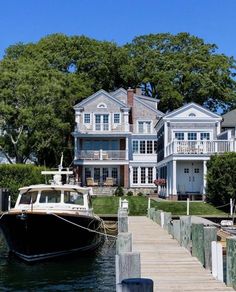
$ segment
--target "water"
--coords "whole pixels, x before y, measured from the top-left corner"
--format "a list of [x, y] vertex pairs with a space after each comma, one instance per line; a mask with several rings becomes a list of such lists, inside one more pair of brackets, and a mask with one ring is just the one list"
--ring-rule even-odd
[[109, 241], [102, 246], [96, 254], [92, 254], [88, 256], [70, 258], [66, 258], [48, 261], [30, 265], [13, 258], [9, 257], [6, 248], [1, 240], [1, 234], [0, 237], [0, 291], [18, 291], [22, 292], [29, 291], [87, 291], [108, 291], [112, 292], [115, 291], [115, 254], [114, 241]]

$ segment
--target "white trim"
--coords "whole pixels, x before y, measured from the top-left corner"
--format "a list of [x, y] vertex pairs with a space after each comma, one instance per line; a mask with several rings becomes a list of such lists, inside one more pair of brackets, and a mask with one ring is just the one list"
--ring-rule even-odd
[[[92, 124], [91, 113], [89, 112], [84, 112], [83, 115], [83, 123], [81, 124], [86, 125], [91, 125]], [[89, 123], [85, 123], [85, 115], [89, 115], [90, 122]]]
[[102, 102], [98, 104], [97, 107], [98, 108], [107, 108], [107, 105], [103, 102]]

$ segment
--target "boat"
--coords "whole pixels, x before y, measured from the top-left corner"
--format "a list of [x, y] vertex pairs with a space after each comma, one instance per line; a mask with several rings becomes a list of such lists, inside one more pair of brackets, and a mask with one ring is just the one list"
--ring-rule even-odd
[[82, 187], [76, 184], [72, 184], [68, 183], [62, 184], [61, 179], [63, 175], [69, 176], [73, 172], [59, 168], [59, 171], [44, 171], [43, 174], [54, 174], [54, 179], [48, 184], [44, 184], [32, 185], [20, 188], [18, 197], [15, 206], [0, 216], [0, 226], [9, 248], [9, 251], [19, 258], [27, 262], [33, 262], [76, 253], [82, 253], [89, 252], [99, 247], [104, 240], [105, 233], [102, 229], [103, 222], [101, 218], [94, 214], [91, 201], [92, 191], [92, 187]]

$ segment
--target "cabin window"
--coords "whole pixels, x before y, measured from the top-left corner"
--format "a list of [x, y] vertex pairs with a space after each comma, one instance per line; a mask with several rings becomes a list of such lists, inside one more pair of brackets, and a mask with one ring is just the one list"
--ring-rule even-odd
[[42, 203], [60, 203], [61, 199], [61, 192], [56, 190], [48, 190], [46, 191], [41, 191], [41, 194], [39, 202]]
[[27, 193], [23, 193], [21, 196], [21, 198], [19, 204], [31, 204], [35, 203], [35, 200], [36, 202], [38, 192], [25, 192]]
[[64, 202], [68, 204], [71, 204], [84, 205], [84, 198], [82, 193], [80, 193], [73, 191], [65, 191], [64, 194]]

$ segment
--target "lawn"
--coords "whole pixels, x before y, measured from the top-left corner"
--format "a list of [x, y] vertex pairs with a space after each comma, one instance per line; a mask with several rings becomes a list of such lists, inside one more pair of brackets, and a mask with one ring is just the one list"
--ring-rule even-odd
[[[119, 197], [112, 196], [98, 196], [93, 198], [93, 202], [94, 212], [101, 215], [104, 214], [117, 214], [119, 203]], [[151, 206], [164, 211], [173, 213], [171, 215], [186, 215], [186, 211], [187, 207], [185, 202], [158, 201], [151, 200]], [[122, 199], [127, 199], [129, 202], [129, 215], [147, 215], [148, 199], [147, 197], [131, 196], [133, 197], [122, 197]], [[203, 202], [190, 202], [190, 215], [221, 215], [223, 216], [227, 214], [222, 211], [217, 209], [211, 205]]]

